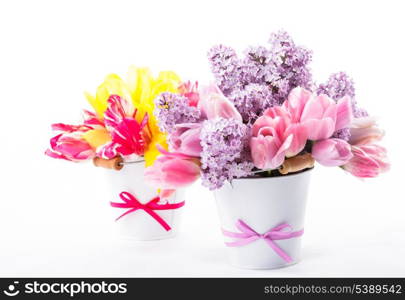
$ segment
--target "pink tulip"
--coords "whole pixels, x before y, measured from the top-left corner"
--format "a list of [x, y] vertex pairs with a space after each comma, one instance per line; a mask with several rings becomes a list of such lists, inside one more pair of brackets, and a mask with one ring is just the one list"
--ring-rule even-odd
[[149, 118], [148, 114], [146, 112], [139, 123], [136, 119], [137, 110], [129, 102], [117, 95], [111, 95], [108, 100], [108, 107], [104, 114], [104, 119], [106, 127], [111, 135], [112, 141], [102, 146], [97, 149], [97, 155], [106, 159], [110, 159], [118, 155], [128, 156], [132, 154], [143, 155], [146, 147], [150, 140], [150, 137], [147, 125]]
[[185, 123], [176, 125], [176, 129], [169, 137], [171, 149], [175, 152], [181, 153], [195, 157], [200, 157], [200, 152], [201, 154], [202, 148], [200, 142], [201, 123]]
[[213, 82], [211, 82], [211, 83], [207, 85], [203, 85], [200, 90], [199, 92], [200, 98], [206, 98], [211, 94], [221, 94], [222, 96], [222, 92], [217, 85]]
[[191, 184], [199, 178], [200, 174], [200, 167], [198, 159], [183, 154], [175, 153], [170, 153], [163, 150], [159, 150], [164, 153], [157, 158], [153, 165], [145, 169], [144, 174], [146, 183], [156, 188], [169, 189], [175, 189], [184, 187]]
[[304, 147], [308, 138], [307, 130], [305, 126], [298, 122], [294, 122], [294, 118], [292, 116], [291, 112], [287, 111], [284, 107], [280, 107], [276, 106], [266, 110], [264, 113], [264, 115], [274, 119], [275, 118], [281, 118], [285, 120], [286, 126], [284, 136], [287, 137], [292, 134], [292, 139], [291, 144], [286, 153], [286, 157], [291, 157], [296, 155], [303, 150]]
[[301, 121], [306, 127], [308, 131], [308, 135], [309, 139], [314, 140], [328, 139], [334, 133], [335, 129], [336, 117], [337, 113], [337, 109], [332, 100], [326, 96], [322, 95], [320, 96], [311, 98], [306, 105], [301, 116]]
[[81, 161], [90, 159], [94, 157], [95, 153], [89, 144], [81, 138], [82, 132], [68, 132], [57, 135], [50, 140], [50, 148], [46, 150], [45, 154], [53, 158], [63, 159], [71, 161]]
[[103, 158], [108, 159], [114, 158], [115, 156], [120, 155], [124, 156], [134, 154], [139, 155], [143, 155], [145, 149], [149, 140], [149, 136], [145, 128], [148, 119], [148, 115], [146, 113], [142, 122], [138, 123], [135, 119], [129, 118], [125, 118], [113, 127], [110, 128], [110, 132], [112, 141], [100, 147], [97, 151], [97, 155]]
[[61, 123], [55, 123], [51, 125], [52, 130], [55, 131], [60, 131], [66, 133], [79, 132], [77, 131], [84, 132], [85, 132], [93, 128], [89, 127], [91, 126], [81, 125], [73, 125]]
[[292, 121], [296, 123], [300, 122], [302, 113], [307, 103], [311, 98], [313, 94], [309, 91], [305, 89], [300, 87], [296, 87], [289, 93], [287, 101], [283, 102], [283, 107], [288, 111], [290, 112]]
[[312, 148], [312, 155], [316, 161], [325, 166], [341, 166], [348, 162], [353, 156], [350, 145], [345, 141], [341, 139], [333, 138], [329, 139], [315, 142]]
[[337, 103], [325, 95], [321, 95], [317, 96], [302, 88], [298, 87], [290, 92], [288, 100], [284, 102], [283, 107], [290, 113], [292, 122], [295, 123], [301, 122], [306, 128], [308, 133], [308, 138], [311, 140], [321, 140], [329, 138], [336, 131], [343, 128], [348, 127], [352, 119], [351, 103], [350, 98], [346, 97], [340, 99]]
[[117, 95], [112, 95], [107, 99], [108, 106], [104, 114], [104, 120], [106, 127], [109, 131], [113, 130], [126, 118], [135, 118], [136, 111], [132, 103]]
[[335, 131], [339, 130], [343, 128], [349, 127], [353, 119], [352, 105], [350, 97], [346, 96], [338, 100], [336, 104], [337, 108], [337, 113], [335, 127]]
[[280, 137], [277, 136], [276, 130], [270, 129], [264, 129], [266, 130], [261, 130], [258, 137], [253, 137], [250, 142], [250, 146], [252, 150], [252, 156], [254, 164], [257, 168], [262, 169], [274, 169], [280, 166], [283, 162], [285, 158], [285, 153], [291, 143], [291, 137], [284, 141], [280, 140]]
[[91, 159], [95, 156], [95, 153], [91, 146], [82, 138], [83, 134], [89, 130], [103, 127], [102, 121], [98, 120], [94, 114], [85, 111], [85, 119], [84, 124], [78, 125], [72, 125], [60, 123], [51, 124], [54, 131], [60, 131], [63, 132], [50, 139], [50, 148], [46, 150], [45, 154], [53, 158], [69, 160], [70, 161], [81, 161]]
[[198, 105], [200, 97], [199, 95], [198, 88], [198, 82], [193, 83], [190, 81], [186, 81], [188, 82], [183, 82], [179, 87], [178, 89], [180, 94], [186, 97], [189, 101], [189, 105], [192, 106], [196, 107]]
[[204, 88], [200, 94], [200, 98], [199, 107], [203, 115], [208, 119], [212, 119], [220, 117], [227, 119], [234, 119], [242, 121], [242, 117], [236, 108], [230, 100], [224, 96], [216, 86], [211, 85], [211, 86]]
[[83, 110], [84, 125], [92, 128], [93, 129], [100, 129], [105, 128], [105, 124], [103, 120], [99, 119], [97, 115], [94, 113], [87, 110]]
[[278, 167], [283, 163], [286, 156], [293, 156], [299, 153], [304, 148], [307, 138], [306, 129], [300, 124], [296, 123], [292, 123], [290, 114], [282, 107], [274, 107], [267, 110], [262, 117], [259, 117], [253, 125], [252, 130], [252, 136], [250, 143], [253, 161], [256, 167], [262, 169], [274, 169]]
[[355, 176], [362, 178], [370, 178], [378, 176], [381, 173], [389, 170], [390, 166], [387, 157], [385, 148], [375, 144], [352, 146], [353, 158], [349, 160], [349, 162], [342, 167], [349, 172]]
[[350, 135], [349, 143], [353, 145], [362, 145], [369, 144], [381, 140], [384, 135], [384, 131], [376, 126], [376, 118], [372, 117], [362, 117], [360, 118], [355, 118], [352, 123], [350, 127], [350, 131], [351, 137]]

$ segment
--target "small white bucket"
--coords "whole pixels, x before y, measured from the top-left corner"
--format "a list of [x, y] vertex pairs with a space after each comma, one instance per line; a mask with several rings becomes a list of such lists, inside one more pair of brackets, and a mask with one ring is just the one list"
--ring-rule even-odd
[[[118, 232], [122, 237], [137, 240], [153, 240], [171, 238], [178, 232], [182, 207], [170, 209], [151, 209], [153, 212], [140, 208], [132, 211], [115, 221]], [[134, 205], [129, 204], [126, 208], [113, 206], [121, 204], [125, 205], [125, 200], [131, 198], [144, 205], [158, 197], [158, 187], [152, 188], [145, 184], [144, 179], [144, 172], [145, 166], [143, 161], [134, 163], [126, 163], [122, 169], [118, 171], [109, 169], [107, 171], [108, 180], [111, 185], [111, 192], [109, 199], [112, 204], [111, 208], [117, 218], [126, 212], [132, 210]], [[171, 196], [165, 199], [160, 199], [156, 204], [167, 208], [167, 204], [177, 206], [184, 204], [184, 190], [177, 190]], [[161, 224], [165, 223], [165, 227]]]
[[[283, 267], [296, 263], [300, 258], [301, 238], [303, 233], [306, 202], [311, 170], [300, 173], [275, 177], [234, 179], [230, 182], [226, 182], [224, 186], [214, 192], [225, 240], [229, 254], [230, 263], [236, 267], [251, 269], [270, 269]], [[251, 232], [245, 225], [246, 225], [256, 233]], [[276, 227], [283, 224], [285, 228]]]

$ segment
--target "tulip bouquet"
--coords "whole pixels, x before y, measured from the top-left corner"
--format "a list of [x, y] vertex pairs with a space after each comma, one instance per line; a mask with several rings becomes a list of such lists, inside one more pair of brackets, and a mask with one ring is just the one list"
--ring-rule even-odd
[[167, 149], [166, 134], [159, 129], [154, 113], [154, 99], [163, 92], [168, 92], [179, 95], [190, 96], [193, 92], [190, 85], [181, 82], [179, 77], [173, 72], [169, 71], [162, 72], [155, 78], [147, 68], [140, 68], [130, 67], [128, 75], [128, 80], [124, 80], [116, 74], [109, 74], [105, 80], [97, 89], [95, 96], [85, 93], [88, 100], [95, 112], [84, 110], [84, 122], [79, 125], [53, 124], [52, 128], [61, 132], [50, 140], [50, 147], [45, 153], [51, 157], [76, 162], [93, 160], [94, 165], [110, 169], [105, 172], [109, 188], [106, 192], [105, 198], [115, 210], [127, 209], [116, 220], [117, 228], [120, 235], [139, 240], [150, 240], [168, 238], [176, 234], [179, 225], [179, 218], [184, 201], [182, 191], [162, 190], [158, 185], [152, 188], [146, 185], [143, 174], [146, 166], [153, 165], [160, 149]]
[[50, 140], [50, 147], [45, 153], [51, 157], [76, 162], [90, 160], [97, 157], [108, 160], [118, 156], [122, 157], [126, 160], [135, 160], [144, 157], [146, 165], [152, 165], [158, 153], [157, 146], [167, 147], [165, 134], [160, 131], [153, 113], [154, 107], [153, 101], [156, 96], [165, 91], [175, 93], [182, 91], [186, 93], [186, 87], [181, 87], [180, 78], [173, 72], [169, 71], [161, 72], [157, 78], [153, 77], [149, 69], [130, 67], [126, 82], [116, 74], [109, 74], [105, 80], [97, 89], [95, 97], [86, 92], [86, 98], [93, 108], [94, 112], [84, 110], [84, 122], [79, 125], [70, 125], [59, 123], [53, 124], [52, 129], [61, 132]]
[[212, 190], [221, 188], [225, 182], [237, 178], [283, 176], [286, 163], [302, 158], [307, 162], [291, 171], [298, 172], [313, 166], [313, 160], [324, 166], [337, 166], [360, 178], [374, 177], [389, 168], [385, 149], [375, 143], [383, 137], [383, 131], [377, 127], [375, 119], [356, 103], [353, 81], [344, 73], [333, 73], [326, 82], [321, 84], [314, 83], [308, 65], [312, 57], [312, 52], [296, 44], [286, 32], [281, 31], [271, 35], [269, 47], [260, 46], [248, 48], [242, 57], [238, 57], [234, 49], [222, 45], [214, 47], [207, 53], [215, 79], [215, 84], [199, 88], [197, 84], [187, 83], [184, 87], [187, 92], [179, 93], [163, 92], [155, 100], [155, 116], [161, 131], [167, 133], [169, 150], [157, 146], [161, 153], [154, 164], [145, 170], [146, 180], [153, 185], [171, 189], [187, 186], [200, 177], [203, 185]]

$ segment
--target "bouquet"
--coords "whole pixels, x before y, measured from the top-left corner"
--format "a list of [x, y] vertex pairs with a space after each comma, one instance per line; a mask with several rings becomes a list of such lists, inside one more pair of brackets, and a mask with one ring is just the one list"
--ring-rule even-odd
[[162, 71], [155, 79], [148, 68], [142, 68], [130, 67], [127, 81], [115, 74], [111, 74], [107, 76], [102, 84], [98, 87], [94, 96], [88, 93], [84, 94], [94, 111], [84, 110], [83, 115], [83, 123], [78, 125], [70, 125], [59, 123], [53, 124], [51, 128], [59, 133], [50, 140], [50, 148], [46, 151], [47, 155], [54, 158], [77, 162], [85, 161], [93, 159], [97, 165], [102, 160], [109, 160], [120, 157], [120, 165], [115, 166], [118, 170], [127, 161], [144, 159], [147, 166], [152, 165], [158, 154], [157, 145], [166, 149], [166, 134], [160, 131], [153, 113], [155, 97], [163, 92], [179, 93], [181, 84], [180, 78], [173, 71]]
[[268, 47], [262, 46], [246, 48], [243, 56], [238, 56], [233, 48], [221, 45], [209, 49], [208, 57], [215, 80], [214, 84], [202, 87], [190, 82], [184, 85], [182, 93], [163, 92], [155, 100], [155, 115], [160, 131], [167, 134], [168, 150], [158, 144], [159, 155], [154, 164], [145, 170], [146, 182], [169, 190], [189, 185], [201, 177], [202, 184], [212, 190], [221, 188], [225, 182], [235, 178], [281, 176], [291, 173], [300, 172], [313, 167], [315, 161], [324, 166], [341, 168], [357, 177], [364, 178], [374, 177], [389, 169], [385, 148], [377, 144], [385, 133], [376, 125], [376, 119], [356, 102], [353, 80], [343, 72], [333, 73], [325, 83], [317, 84], [313, 80], [309, 66], [313, 52], [296, 44], [286, 32], [280, 31], [271, 35]]

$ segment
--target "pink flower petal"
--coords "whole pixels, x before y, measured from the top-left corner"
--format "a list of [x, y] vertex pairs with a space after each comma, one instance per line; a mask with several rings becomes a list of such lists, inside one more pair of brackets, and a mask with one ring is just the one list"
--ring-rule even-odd
[[353, 156], [350, 146], [346, 141], [339, 139], [332, 138], [334, 139], [330, 139], [318, 141], [313, 145], [312, 150], [312, 155], [316, 161], [325, 166], [341, 166], [347, 163]]
[[336, 131], [343, 128], [349, 127], [350, 124], [353, 118], [352, 114], [352, 110], [351, 99], [348, 97], [344, 97], [337, 102], [337, 115], [336, 120], [335, 131]]

